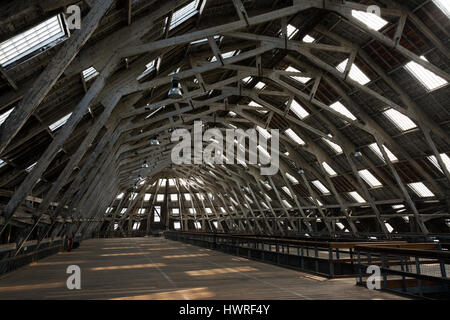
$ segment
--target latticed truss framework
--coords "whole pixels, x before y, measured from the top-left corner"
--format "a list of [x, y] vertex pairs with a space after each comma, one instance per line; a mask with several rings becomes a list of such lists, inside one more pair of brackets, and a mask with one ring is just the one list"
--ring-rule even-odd
[[[450, 22], [445, 10], [428, 1], [381, 0], [375, 3], [381, 8], [381, 18], [370, 12], [371, 1], [294, 0], [288, 1], [203, 0], [199, 1], [134, 1], [93, 0], [85, 2], [59, 1], [23, 8], [19, 3], [3, 4], [0, 40], [9, 45], [9, 39], [58, 14], [62, 22], [64, 6], [76, 3], [82, 8], [82, 29], [67, 32], [50, 44], [27, 52], [3, 64], [0, 103], [0, 162], [2, 213], [0, 220], [2, 239], [14, 228], [24, 237], [62, 233], [69, 227], [80, 232], [171, 229], [278, 234], [303, 233], [389, 236], [393, 233], [445, 233], [449, 231], [450, 181], [448, 84], [450, 80], [448, 38]], [[275, 176], [261, 176], [259, 166], [251, 164], [174, 165], [171, 161], [171, 132], [178, 128], [193, 129], [194, 122], [201, 120], [206, 128], [280, 129], [280, 170]], [[167, 97], [173, 73], [180, 77], [183, 99], [174, 100]], [[26, 15], [29, 25], [19, 25], [18, 21]]]

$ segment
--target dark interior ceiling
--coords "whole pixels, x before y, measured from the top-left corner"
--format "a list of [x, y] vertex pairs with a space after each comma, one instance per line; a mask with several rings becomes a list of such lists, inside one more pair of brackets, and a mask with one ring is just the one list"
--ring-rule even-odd
[[[14, 107], [14, 111], [0, 127], [0, 159], [5, 162], [0, 168], [1, 241], [12, 241], [6, 235], [7, 225], [28, 231], [32, 225], [49, 230], [59, 224], [78, 224], [84, 232], [109, 228], [133, 228], [135, 222], [145, 222], [137, 227], [172, 228], [175, 221], [181, 221], [184, 229], [196, 229], [194, 222], [200, 221], [204, 230], [279, 234], [347, 231], [352, 234], [389, 234], [386, 223], [397, 233], [449, 233], [450, 168], [440, 169], [427, 158], [434, 155], [440, 161], [450, 150], [450, 130], [449, 85], [430, 91], [403, 67], [412, 60], [431, 69], [449, 82], [449, 41], [450, 19], [430, 0], [330, 1], [199, 0], [196, 14], [169, 31], [173, 13], [191, 2], [187, 0], [169, 1], [65, 1], [14, 1], [0, 4], [0, 42], [5, 41], [64, 11], [68, 5], [78, 4], [82, 13], [82, 28], [54, 46], [3, 67], [0, 82], [0, 115]], [[170, 133], [177, 128], [192, 128], [193, 122], [200, 119], [209, 127], [231, 128], [230, 123], [244, 130], [258, 126], [280, 130], [280, 172], [271, 178], [260, 176], [258, 165], [174, 165], [170, 159]], [[382, 16], [388, 23], [377, 32], [347, 14], [354, 8], [362, 10], [373, 4], [382, 7]], [[349, 57], [371, 81], [361, 86], [334, 67]], [[382, 113], [392, 107], [410, 118], [417, 126], [404, 132]], [[215, 63], [209, 60], [215, 53], [208, 42], [190, 43], [214, 35], [222, 36], [215, 43], [222, 54], [236, 50], [234, 56]], [[166, 98], [173, 71], [180, 77], [184, 98], [176, 101]], [[399, 159], [391, 164], [378, 157], [369, 146], [377, 141], [386, 146]], [[339, 100], [357, 119], [350, 122], [328, 107]], [[383, 186], [372, 187], [359, 177], [358, 170], [367, 169]], [[434, 195], [422, 198], [407, 185], [421, 181]], [[294, 99], [310, 114], [302, 120], [286, 106]], [[303, 84], [284, 71], [289, 65], [313, 79]], [[72, 111], [72, 116], [66, 124], [53, 132], [48, 126]], [[297, 145], [283, 133], [290, 127], [306, 144]], [[286, 23], [298, 30], [290, 40], [279, 32]], [[95, 19], [93, 11], [103, 7], [107, 8], [97, 27], [89, 25]], [[85, 82], [81, 72], [93, 66], [100, 74]], [[85, 43], [77, 42], [79, 34], [89, 27], [93, 30]], [[335, 152], [322, 137], [327, 136], [342, 148], [342, 152]], [[138, 80], [148, 62], [159, 60], [151, 71]], [[310, 182], [319, 180], [330, 191], [325, 195]], [[64, 67], [60, 58], [71, 54], [70, 45], [77, 48]], [[360, 203], [348, 194], [355, 191], [366, 200]], [[324, 161], [337, 173], [328, 175], [322, 166]], [[162, 179], [174, 179], [175, 185], [160, 186]], [[307, 35], [316, 39], [312, 45], [301, 40]], [[155, 194], [166, 194], [163, 201], [157, 201]], [[170, 194], [179, 194], [178, 201], [170, 201]], [[283, 190], [283, 185], [295, 194], [293, 198]], [[263, 108], [248, 107], [252, 100]], [[210, 195], [202, 201], [196, 193]], [[187, 193], [193, 195], [192, 201], [182, 196]], [[258, 89], [258, 82], [264, 82], [264, 89]], [[158, 140], [159, 145], [151, 145], [150, 140]], [[287, 180], [286, 173], [298, 181]], [[161, 222], [153, 217], [161, 213]], [[146, 192], [153, 196], [144, 201]], [[250, 76], [251, 80], [246, 83], [241, 80]], [[246, 10], [235, 10], [242, 4]], [[141, 168], [145, 160], [149, 168]]]

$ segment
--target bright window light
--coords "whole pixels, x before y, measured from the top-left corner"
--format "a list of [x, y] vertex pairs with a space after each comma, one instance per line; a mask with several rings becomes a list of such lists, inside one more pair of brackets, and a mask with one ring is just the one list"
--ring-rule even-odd
[[129, 199], [132, 200], [133, 200], [137, 197], [137, 193], [132, 192], [130, 195]]
[[366, 203], [366, 200], [360, 196], [358, 192], [354, 191], [350, 192], [349, 191], [348, 195], [353, 198], [353, 199], [359, 203]]
[[308, 43], [313, 43], [316, 39], [309, 35], [306, 35], [302, 40], [303, 42]]
[[14, 109], [15, 108], [13, 108], [9, 109], [9, 110], [5, 112], [0, 115], [0, 125], [2, 125]]
[[166, 186], [166, 181], [168, 180], [164, 179], [161, 179], [159, 180], [160, 186], [164, 186], [162, 187]]
[[13, 37], [1, 43], [0, 44], [0, 65], [4, 67], [25, 57], [38, 54], [52, 47], [58, 43], [66, 39], [66, 34], [63, 27], [63, 22], [60, 15], [57, 15], [24, 32]]
[[282, 190], [292, 198], [293, 197], [288, 187], [287, 186], [283, 186], [282, 189]]
[[178, 194], [170, 194], [170, 200], [173, 202], [178, 201]]
[[213, 224], [216, 229], [218, 229], [218, 221], [213, 221]]
[[152, 60], [152, 61], [147, 64], [146, 63], [146, 68], [142, 74], [138, 76], [137, 80], [139, 80], [141, 79], [148, 74], [154, 70], [155, 70], [155, 61], [157, 60]]
[[[380, 159], [384, 161], [384, 158], [380, 149], [379, 148], [377, 143], [372, 143], [369, 147]], [[398, 159], [387, 147], [383, 145], [387, 155], [391, 162], [395, 162], [399, 160]]]
[[267, 140], [271, 138], [271, 134], [265, 129], [259, 126], [256, 126], [257, 131]]
[[337, 154], [341, 154], [343, 151], [343, 149], [337, 144], [333, 142], [328, 139], [324, 138], [322, 138], [324, 142], [328, 144]]
[[283, 199], [282, 202], [286, 208], [291, 209], [292, 207], [292, 206], [287, 200]]
[[113, 207], [108, 207], [105, 212], [106, 213], [108, 214], [109, 213], [112, 211], [113, 211]]
[[434, 4], [449, 18], [450, 18], [450, 2], [447, 0], [433, 0]]
[[366, 12], [357, 10], [352, 10], [352, 16], [359, 20], [363, 23], [369, 28], [377, 31], [384, 27], [388, 22], [377, 15], [373, 13]]
[[121, 210], [121, 214], [124, 214], [127, 210], [127, 208], [122, 208]]
[[[222, 59], [226, 59], [232, 57], [236, 52], [236, 50], [232, 51], [231, 51], [221, 54], [222, 58]], [[217, 60], [216, 56], [213, 56], [210, 61], [213, 62], [217, 61]]]
[[181, 223], [178, 221], [174, 221], [174, 229], [178, 230], [181, 229]]
[[133, 226], [133, 230], [138, 230], [140, 228], [140, 224], [142, 223], [138, 222], [134, 222]]
[[176, 27], [198, 13], [198, 8], [200, 0], [195, 0], [178, 10], [173, 13], [172, 19], [170, 24], [169, 29], [170, 30]]
[[[448, 84], [446, 80], [437, 75], [433, 72], [425, 68], [414, 61], [411, 61], [405, 65], [406, 70], [407, 70], [430, 92], [438, 89]], [[423, 60], [428, 61], [424, 56], [419, 57]]]
[[300, 145], [305, 145], [305, 143], [292, 129], [288, 128], [285, 132], [288, 136], [291, 139], [295, 142]]
[[122, 193], [121, 193], [115, 198], [118, 199], [122, 199], [124, 195], [123, 191]]
[[[320, 200], [316, 198], [317, 203], [319, 206], [323, 206], [323, 204]], [[308, 197], [311, 201], [312, 203], [316, 204], [316, 202], [315, 202], [313, 197], [311, 196], [309, 197]]]
[[287, 35], [289, 39], [291, 39], [295, 36], [298, 31], [298, 29], [292, 25], [290, 24], [288, 24], [287, 27]]
[[340, 222], [336, 222], [336, 226], [338, 226], [340, 230], [342, 230], [346, 227]]
[[[203, 39], [196, 40], [191, 42], [190, 44], [192, 45], [203, 44], [208, 42], [208, 39], [207, 38], [203, 38]], [[218, 40], [220, 37], [219, 35], [215, 35], [214, 38], [214, 40]]]
[[205, 199], [203, 194], [199, 193], [196, 194], [199, 200], [203, 201]]
[[[353, 63], [350, 69], [349, 76], [351, 79], [361, 84], [361, 85], [365, 85], [371, 81], [358, 66], [354, 63]], [[345, 72], [346, 67], [349, 59], [347, 59], [342, 62], [336, 67], [338, 71], [342, 72], [341, 73]]]
[[336, 176], [337, 174], [335, 170], [329, 165], [328, 164], [327, 162], [323, 162], [322, 165], [325, 171], [331, 176]]
[[206, 206], [205, 211], [207, 214], [211, 214], [212, 213], [212, 209], [208, 207], [207, 208]]
[[138, 210], [138, 214], [145, 214], [146, 210], [145, 208], [139, 208]]
[[180, 209], [178, 208], [172, 208], [172, 214], [177, 215], [180, 213]]
[[418, 182], [414, 183], [406, 184], [420, 197], [433, 197], [435, 196], [433, 192], [426, 187], [422, 182]]
[[175, 179], [169, 179], [169, 186], [175, 186]]
[[294, 99], [293, 99], [291, 104], [290, 109], [291, 110], [301, 119], [307, 118], [306, 117], [310, 114]]
[[[292, 78], [302, 83], [303, 84], [305, 84], [311, 80], [312, 79], [308, 77], [294, 76], [289, 76]], [[290, 66], [284, 71], [293, 72], [300, 72], [299, 70], [294, 68]]]
[[394, 229], [390, 224], [386, 222], [385, 225], [389, 233], [393, 233], [392, 232]]
[[195, 220], [194, 225], [196, 229], [201, 229], [201, 223], [197, 221], [196, 222]]
[[149, 201], [151, 197], [151, 194], [150, 193], [146, 193], [144, 196], [144, 201]]
[[220, 207], [220, 209], [222, 213], [226, 213], [226, 211], [224, 207]]
[[185, 200], [187, 201], [191, 201], [191, 195], [189, 193], [185, 193], [184, 196]]
[[286, 177], [294, 184], [298, 184], [299, 182], [296, 178], [287, 172], [286, 173]]
[[157, 213], [155, 213], [153, 217], [153, 221], [156, 222], [160, 222], [161, 220], [161, 218], [159, 214]]
[[262, 90], [266, 85], [264, 82], [260, 81], [255, 85], [255, 88], [259, 89], [257, 90]]
[[31, 172], [36, 165], [38, 163], [36, 162], [34, 163], [25, 169], [26, 172]]
[[196, 213], [196, 212], [195, 208], [189, 208], [189, 213], [193, 214]]
[[56, 131], [59, 128], [65, 124], [68, 120], [72, 113], [70, 113], [68, 114], [52, 124], [49, 127], [52, 132]]
[[164, 201], [164, 194], [157, 194], [157, 202], [161, 202]]
[[7, 163], [4, 161], [0, 159], [0, 168], [4, 167]]
[[330, 191], [318, 180], [313, 180], [315, 181], [311, 181], [311, 182], [322, 194], [326, 195], [330, 194]]
[[82, 71], [83, 78], [86, 82], [96, 77], [99, 73], [94, 67], [90, 67]]
[[396, 110], [392, 108], [391, 108], [387, 110], [382, 113], [392, 122], [396, 125], [396, 127], [402, 131], [405, 131], [417, 128], [417, 126], [410, 118]]
[[343, 105], [343, 104], [338, 101], [329, 106], [329, 107], [345, 116], [350, 119], [354, 121], [358, 119]]
[[[450, 172], [450, 157], [446, 155], [448, 154], [442, 153], [440, 155], [445, 166], [448, 171]], [[427, 157], [432, 164], [443, 173], [444, 173], [437, 160], [437, 158], [433, 155]]]
[[369, 170], [365, 169], [358, 171], [358, 172], [361, 177], [369, 186], [373, 188], [382, 186], [382, 184]]

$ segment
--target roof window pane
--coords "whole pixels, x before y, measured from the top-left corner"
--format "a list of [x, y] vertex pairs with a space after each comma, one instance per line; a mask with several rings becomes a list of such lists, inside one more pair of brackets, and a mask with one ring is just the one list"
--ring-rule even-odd
[[357, 10], [352, 10], [352, 16], [359, 20], [363, 23], [369, 28], [377, 31], [384, 27], [388, 22], [377, 15], [373, 13], [366, 12]]
[[[446, 155], [448, 154], [442, 153], [440, 155], [445, 166], [450, 173], [450, 157]], [[433, 155], [427, 157], [432, 164], [443, 173], [444, 173], [437, 160], [435, 156]]]
[[[369, 147], [384, 163], [384, 158], [382, 153], [377, 144], [378, 143], [372, 143]], [[399, 160], [398, 159], [387, 147], [383, 145], [387, 155], [391, 162], [395, 162]]]
[[300, 145], [305, 145], [305, 143], [292, 129], [288, 128], [285, 132], [288, 136], [292, 140]]
[[68, 120], [72, 113], [70, 113], [68, 114], [52, 124], [49, 127], [52, 132], [56, 131], [59, 128], [65, 124]]
[[170, 30], [176, 27], [198, 13], [198, 8], [200, 1], [201, 0], [195, 0], [178, 10], [173, 13], [171, 22], [169, 27], [169, 31]]
[[[430, 92], [445, 86], [449, 83], [444, 79], [437, 75], [433, 72], [425, 68], [414, 61], [411, 61], [405, 65], [405, 68]], [[429, 61], [423, 56], [419, 57], [425, 61]]]
[[61, 15], [57, 15], [43, 22], [32, 28], [5, 41], [0, 44], [0, 65], [5, 67], [19, 60], [28, 56], [30, 57], [41, 53], [67, 38], [67, 36], [64, 30]]
[[[289, 76], [292, 78], [302, 83], [303, 84], [305, 84], [311, 80], [312, 79], [308, 77], [296, 76]], [[293, 72], [300, 72], [298, 73], [302, 72], [290, 66], [284, 71]]]
[[327, 164], [329, 163], [323, 162], [322, 165], [324, 169], [330, 176], [334, 176], [337, 175], [336, 171], [330, 166]]
[[417, 126], [410, 118], [396, 110], [391, 108], [383, 112], [383, 113], [390, 121], [394, 123], [399, 130], [404, 131], [410, 130], [416, 128], [417, 128]]
[[[351, 79], [361, 84], [361, 85], [365, 85], [371, 81], [355, 63], [353, 63], [350, 69], [349, 76]], [[341, 73], [345, 72], [346, 67], [349, 59], [347, 59], [342, 62], [336, 67], [338, 71], [342, 72]]]
[[318, 180], [313, 180], [315, 181], [311, 181], [311, 182], [322, 194], [326, 195], [330, 194], [330, 191]]
[[343, 105], [343, 104], [338, 101], [329, 106], [329, 107], [343, 115], [350, 119], [354, 121], [358, 119]]
[[349, 192], [348, 195], [352, 197], [353, 199], [359, 203], [366, 203], [366, 200], [359, 195], [359, 193], [355, 191], [351, 191], [353, 192]]
[[291, 104], [290, 109], [291, 110], [301, 119], [307, 118], [306, 117], [310, 114], [294, 99], [293, 99]]
[[358, 172], [361, 177], [369, 186], [373, 188], [382, 186], [382, 184], [369, 170], [365, 169], [358, 171]]
[[433, 192], [428, 189], [422, 182], [418, 182], [414, 183], [406, 184], [420, 197], [433, 197], [435, 196]]

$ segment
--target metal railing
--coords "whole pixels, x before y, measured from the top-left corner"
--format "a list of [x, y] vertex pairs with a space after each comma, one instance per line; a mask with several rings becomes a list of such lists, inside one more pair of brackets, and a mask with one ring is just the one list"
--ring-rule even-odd
[[355, 251], [358, 261], [358, 272], [357, 285], [365, 285], [370, 275], [366, 273], [367, 268], [372, 265], [379, 267], [380, 273], [380, 278], [379, 278], [381, 289], [425, 298], [436, 299], [450, 299], [450, 251], [448, 251], [448, 245], [442, 245], [438, 243], [411, 243], [407, 244], [394, 246], [390, 245], [363, 245], [355, 247]]
[[35, 240], [25, 242], [21, 248], [17, 248], [16, 243], [10, 244], [0, 245], [0, 275], [14, 270], [20, 267], [31, 263], [58, 252], [64, 248], [64, 239], [60, 237], [52, 239], [48, 238], [43, 240], [39, 243]]
[[[370, 242], [345, 242], [323, 241], [313, 241], [289, 239], [265, 237], [257, 237], [249, 235], [234, 235], [213, 233], [185, 232], [167, 231], [164, 234], [167, 239], [184, 242], [225, 252], [231, 254], [261, 261], [275, 264], [325, 276], [330, 278], [342, 276], [353, 276], [357, 274], [358, 269], [356, 256], [354, 250], [355, 245], [368, 244]], [[401, 241], [397, 243], [405, 243]]]

